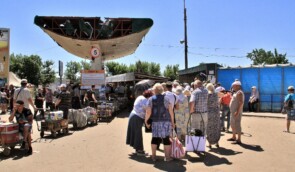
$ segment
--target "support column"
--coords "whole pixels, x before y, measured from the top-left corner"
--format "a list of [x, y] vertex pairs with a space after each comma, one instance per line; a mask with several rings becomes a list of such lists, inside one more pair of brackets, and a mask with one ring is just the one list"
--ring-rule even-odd
[[92, 60], [91, 69], [92, 70], [102, 70], [103, 68], [102, 64], [103, 66], [102, 61], [102, 57], [98, 57], [100, 58], [95, 58], [93, 62]]

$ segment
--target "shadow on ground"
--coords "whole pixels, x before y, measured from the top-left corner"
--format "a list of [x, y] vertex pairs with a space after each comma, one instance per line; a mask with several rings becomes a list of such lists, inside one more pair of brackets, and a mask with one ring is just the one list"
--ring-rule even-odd
[[5, 156], [1, 151], [0, 154], [0, 162], [8, 159], [17, 160], [24, 158], [22, 157], [27, 157], [32, 155], [28, 155], [26, 152], [26, 150], [21, 150], [18, 148], [14, 148], [16, 149], [11, 150], [11, 152], [9, 156]]
[[228, 159], [223, 157], [219, 157], [215, 155], [210, 153], [211, 152], [207, 152], [204, 154], [196, 154], [199, 156], [191, 156], [190, 154], [186, 154], [188, 155], [186, 156], [188, 160], [189, 161], [193, 163], [195, 163], [199, 162], [203, 163], [207, 166], [212, 166], [225, 164], [228, 165], [232, 165], [232, 162], [228, 161]]
[[265, 150], [259, 145], [253, 145], [242, 143], [243, 144], [239, 144], [242, 148], [250, 150], [259, 152], [263, 152]]
[[230, 149], [222, 148], [224, 147], [220, 147], [218, 148], [213, 148], [209, 150], [209, 152], [213, 152], [220, 155], [230, 156], [242, 153], [242, 152], [235, 151]]
[[131, 159], [139, 162], [148, 164], [152, 165], [156, 168], [163, 171], [173, 171], [182, 172], [186, 171], [186, 167], [185, 166], [187, 162], [184, 160], [173, 160], [169, 162], [165, 162], [164, 159], [164, 157], [161, 157], [157, 156], [157, 161], [155, 162], [152, 161], [150, 157], [146, 157], [138, 156], [135, 154], [130, 154], [129, 157]]

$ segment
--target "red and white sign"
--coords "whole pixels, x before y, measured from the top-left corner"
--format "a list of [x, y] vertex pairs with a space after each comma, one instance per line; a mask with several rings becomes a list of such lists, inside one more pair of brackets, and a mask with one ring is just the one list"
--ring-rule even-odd
[[95, 47], [94, 46], [91, 50], [91, 56], [95, 58], [99, 57], [100, 56], [100, 52], [99, 48]]

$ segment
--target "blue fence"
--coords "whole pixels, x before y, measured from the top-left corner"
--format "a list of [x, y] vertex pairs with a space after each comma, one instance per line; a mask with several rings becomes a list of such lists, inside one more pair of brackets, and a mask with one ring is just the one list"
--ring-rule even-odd
[[295, 66], [278, 66], [274, 67], [263, 67], [243, 68], [239, 68], [217, 69], [217, 81], [220, 82], [225, 89], [229, 90], [233, 81], [238, 78], [242, 83], [242, 88], [245, 94], [245, 100], [244, 109], [246, 110], [248, 109], [247, 105], [251, 92], [251, 87], [255, 85], [258, 89], [260, 96], [260, 101], [259, 105], [260, 107], [260, 111], [267, 112], [280, 112], [282, 107], [282, 103], [287, 92], [287, 87], [291, 85], [295, 86]]

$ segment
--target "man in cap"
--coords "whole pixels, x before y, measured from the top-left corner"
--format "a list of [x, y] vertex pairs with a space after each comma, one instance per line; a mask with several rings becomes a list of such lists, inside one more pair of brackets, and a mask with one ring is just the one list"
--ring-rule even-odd
[[63, 119], [68, 119], [68, 112], [71, 107], [71, 99], [72, 99], [69, 91], [67, 91], [66, 86], [65, 84], [61, 84], [60, 87], [61, 91], [55, 104], [56, 107], [58, 107], [58, 109], [63, 111]]
[[16, 117], [16, 120], [19, 125], [19, 130], [23, 135], [24, 139], [22, 147], [26, 147], [24, 148], [26, 149], [28, 154], [32, 154], [31, 137], [31, 131], [32, 127], [33, 115], [30, 109], [24, 107], [24, 101], [20, 100], [17, 100], [15, 104], [14, 108], [9, 118], [10, 123], [12, 120], [13, 122], [14, 117]]
[[13, 98], [14, 99], [14, 103], [15, 105], [16, 101], [21, 100], [24, 102], [24, 107], [28, 109], [29, 109], [29, 103], [34, 109], [35, 112], [36, 110], [36, 108], [33, 102], [29, 89], [27, 87], [27, 81], [26, 79], [22, 79], [21, 82], [21, 87], [15, 90]]
[[[234, 92], [229, 106], [230, 108], [231, 118], [230, 116], [230, 121], [233, 135], [232, 136], [228, 141], [236, 141], [233, 143], [237, 144], [241, 144], [241, 135], [242, 131], [241, 126], [241, 121], [243, 109], [244, 101], [244, 94], [242, 90], [241, 89], [241, 85], [242, 85], [240, 81], [236, 81], [232, 83], [232, 88]], [[236, 135], [237, 133], [238, 137], [237, 139]]]

